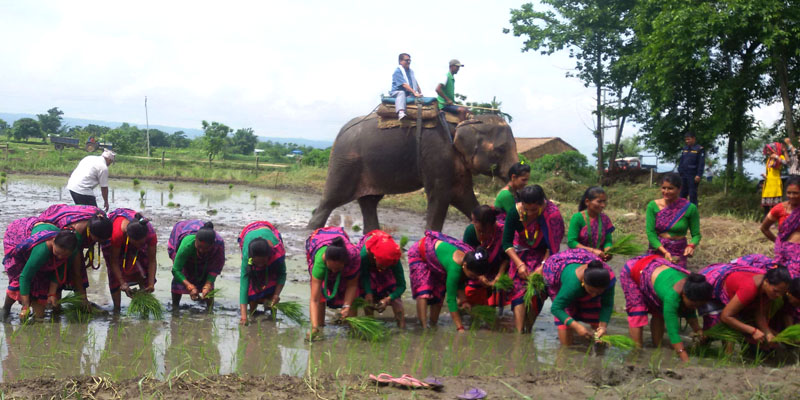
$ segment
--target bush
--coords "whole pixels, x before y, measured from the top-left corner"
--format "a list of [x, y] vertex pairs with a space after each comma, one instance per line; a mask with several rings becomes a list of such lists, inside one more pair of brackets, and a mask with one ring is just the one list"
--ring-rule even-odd
[[534, 181], [540, 181], [552, 176], [561, 176], [568, 180], [583, 181], [596, 180], [595, 169], [589, 166], [587, 158], [582, 154], [576, 151], [570, 151], [558, 154], [547, 154], [531, 162], [531, 179]]
[[318, 149], [314, 149], [309, 152], [303, 157], [301, 161], [302, 165], [310, 166], [323, 167], [327, 167], [329, 162], [331, 148], [322, 150]]

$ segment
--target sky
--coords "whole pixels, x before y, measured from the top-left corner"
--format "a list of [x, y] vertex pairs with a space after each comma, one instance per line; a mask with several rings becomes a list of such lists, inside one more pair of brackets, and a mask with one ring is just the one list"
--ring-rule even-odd
[[[369, 113], [379, 103], [380, 95], [388, 92], [398, 53], [407, 52], [424, 95], [435, 95], [435, 86], [445, 80], [449, 60], [456, 57], [465, 65], [456, 76], [456, 92], [466, 95], [468, 101], [502, 101], [502, 111], [513, 115], [512, 129], [517, 137], [561, 137], [590, 158], [596, 143], [592, 135], [594, 91], [577, 79], [564, 76], [576, 65], [565, 51], [548, 56], [533, 52], [521, 52], [524, 40], [501, 31], [509, 27], [510, 10], [524, 3], [516, 0], [442, 2], [410, 0], [398, 3], [367, 1], [220, 2], [150, 1], [125, 2], [93, 1], [62, 2], [0, 0], [0, 112], [41, 113], [57, 105], [68, 117], [145, 124], [144, 97], [148, 99], [149, 123], [186, 128], [200, 128], [202, 120], [222, 122], [235, 129], [250, 127], [260, 136], [333, 140], [341, 126], [352, 118]], [[771, 122], [780, 115], [779, 104], [754, 110], [756, 118]], [[635, 133], [634, 125], [625, 136]]]

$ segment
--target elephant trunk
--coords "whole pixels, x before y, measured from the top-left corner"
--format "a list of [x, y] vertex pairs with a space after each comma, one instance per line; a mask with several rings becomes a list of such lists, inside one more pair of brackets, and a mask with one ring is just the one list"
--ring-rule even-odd
[[511, 167], [519, 161], [518, 155], [515, 150], [514, 152], [510, 152], [502, 161], [493, 168], [493, 175], [498, 178], [505, 182], [509, 181], [509, 171]]

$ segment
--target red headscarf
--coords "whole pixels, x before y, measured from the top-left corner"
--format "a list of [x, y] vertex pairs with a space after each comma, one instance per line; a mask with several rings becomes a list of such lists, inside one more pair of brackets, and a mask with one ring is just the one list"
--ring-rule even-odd
[[401, 251], [399, 246], [388, 233], [378, 230], [376, 230], [369, 233], [370, 237], [366, 242], [367, 249], [375, 258], [376, 263], [381, 267], [395, 265], [400, 259], [401, 255]]
[[[782, 154], [782, 145], [777, 142], [766, 144], [762, 151], [765, 156], [769, 156], [773, 153], [780, 157]], [[769, 158], [766, 165], [771, 168], [775, 168], [776, 162]]]

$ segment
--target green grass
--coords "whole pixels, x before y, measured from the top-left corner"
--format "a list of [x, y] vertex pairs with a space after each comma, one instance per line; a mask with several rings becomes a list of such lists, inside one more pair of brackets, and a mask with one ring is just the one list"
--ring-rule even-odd
[[350, 335], [353, 337], [372, 342], [384, 341], [388, 339], [389, 329], [380, 321], [371, 317], [349, 317], [344, 320], [350, 327]]
[[160, 320], [163, 316], [163, 307], [156, 297], [151, 293], [141, 291], [137, 291], [132, 297], [127, 310], [128, 315], [134, 315], [142, 319], [147, 319], [151, 316], [155, 319]]
[[276, 306], [272, 308], [273, 318], [275, 318], [277, 312], [279, 312], [289, 319], [302, 326], [306, 323], [305, 317], [302, 311], [303, 307], [300, 302], [291, 301], [286, 302], [279, 302]]
[[614, 241], [612, 246], [605, 250], [605, 253], [611, 255], [636, 256], [643, 254], [647, 249], [647, 247], [639, 243], [637, 243], [633, 240], [636, 235], [628, 234]]
[[497, 280], [494, 285], [494, 288], [499, 291], [510, 291], [513, 287], [513, 281], [509, 275], [503, 274], [497, 278]]
[[527, 283], [526, 287], [526, 291], [523, 298], [526, 310], [530, 310], [532, 299], [545, 291], [545, 283], [543, 275], [539, 274], [530, 274]]

